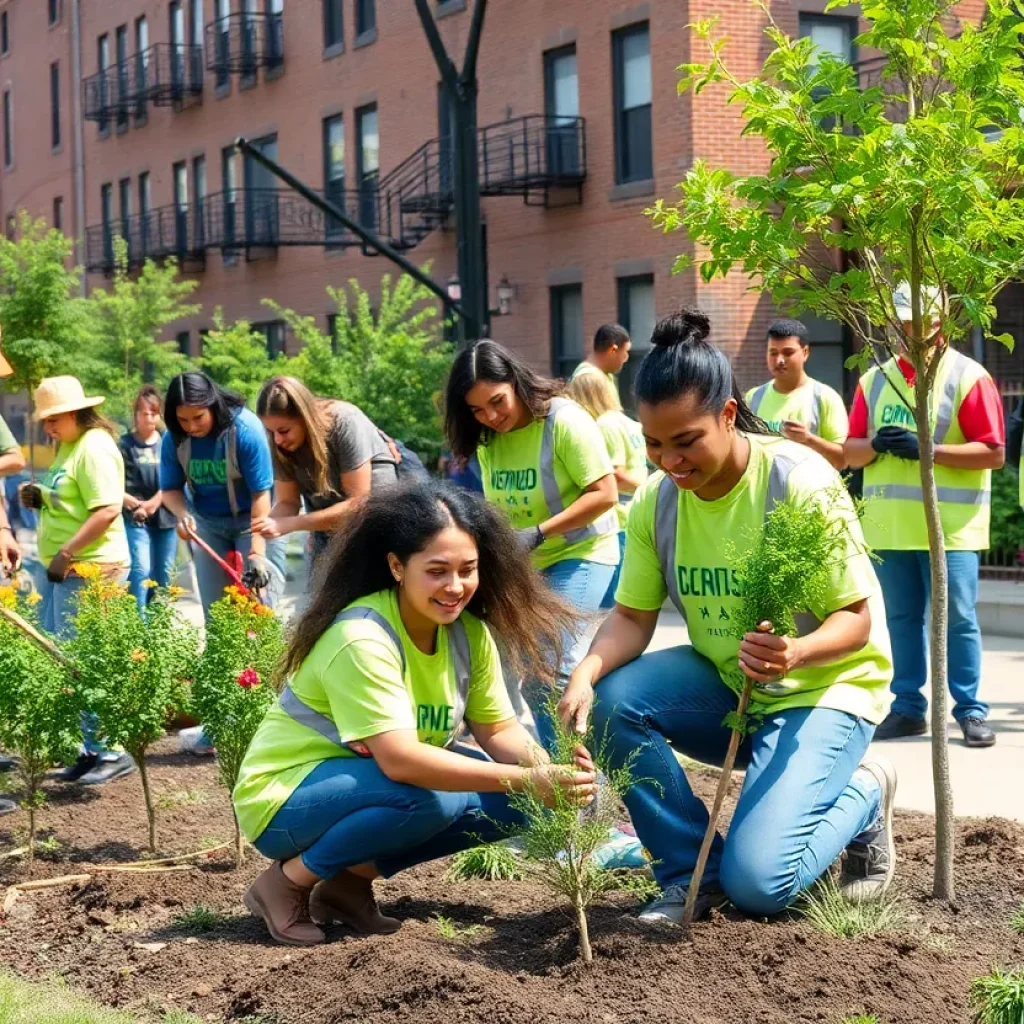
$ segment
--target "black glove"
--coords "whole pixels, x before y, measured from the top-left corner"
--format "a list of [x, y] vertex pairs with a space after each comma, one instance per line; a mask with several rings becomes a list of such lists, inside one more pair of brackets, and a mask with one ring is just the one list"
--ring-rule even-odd
[[26, 483], [21, 486], [18, 492], [20, 502], [23, 507], [27, 509], [41, 510], [43, 506], [42, 488], [38, 485], [33, 483]]
[[268, 563], [259, 555], [251, 555], [249, 561], [249, 566], [242, 578], [243, 583], [249, 590], [258, 591], [268, 588], [271, 582], [271, 576]]
[[880, 429], [872, 440], [872, 448], [881, 454], [888, 453], [905, 460], [917, 461], [920, 457], [919, 450], [919, 442], [916, 433], [897, 426], [885, 426]]
[[529, 553], [533, 551], [541, 545], [545, 539], [544, 535], [539, 526], [517, 529], [516, 534], [518, 542], [522, 551]]

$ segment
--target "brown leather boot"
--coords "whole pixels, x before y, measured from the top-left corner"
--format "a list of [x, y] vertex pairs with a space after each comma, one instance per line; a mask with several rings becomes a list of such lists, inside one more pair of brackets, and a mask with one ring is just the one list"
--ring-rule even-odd
[[345, 869], [339, 875], [332, 879], [321, 881], [314, 889], [310, 901], [310, 913], [314, 921], [321, 924], [336, 923], [345, 924], [362, 934], [392, 934], [402, 926], [400, 920], [384, 916], [380, 911], [374, 896], [371, 881], [360, 877]]
[[280, 943], [298, 946], [310, 946], [322, 943], [326, 940], [323, 931], [312, 922], [309, 911], [310, 889], [299, 886], [286, 877], [279, 862], [275, 862], [257, 877], [243, 897], [244, 904], [254, 915], [263, 919], [272, 937]]

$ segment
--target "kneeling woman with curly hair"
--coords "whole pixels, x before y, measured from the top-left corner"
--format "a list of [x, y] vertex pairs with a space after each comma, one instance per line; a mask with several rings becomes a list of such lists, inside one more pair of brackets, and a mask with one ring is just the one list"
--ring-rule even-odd
[[[575, 765], [553, 765], [516, 719], [509, 701], [491, 628], [500, 636], [512, 667], [552, 679], [558, 660], [549, 658], [574, 620], [572, 611], [548, 590], [518, 548], [505, 518], [473, 493], [431, 482], [369, 496], [330, 544], [318, 591], [299, 622], [284, 664], [288, 682], [262, 724], [246, 756], [233, 798], [243, 832], [273, 864], [250, 887], [244, 900], [279, 942], [305, 946], [325, 941], [319, 924], [341, 922], [365, 933], [396, 931], [400, 923], [381, 914], [373, 898], [372, 880], [501, 836], [503, 825], [516, 823], [508, 794], [531, 785], [543, 794], [562, 787], [586, 804], [594, 797], [594, 766], [582, 747]], [[455, 745], [465, 726], [481, 749]]]

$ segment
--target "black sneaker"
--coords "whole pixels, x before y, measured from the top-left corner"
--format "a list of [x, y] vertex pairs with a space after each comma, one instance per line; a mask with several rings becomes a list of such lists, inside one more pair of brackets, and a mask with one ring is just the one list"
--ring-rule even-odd
[[894, 711], [889, 713], [885, 720], [876, 728], [873, 739], [881, 741], [923, 735], [927, 733], [927, 723], [924, 718], [918, 719], [909, 717]]
[[893, 831], [893, 813], [897, 779], [894, 767], [884, 758], [873, 755], [861, 762], [858, 770], [868, 772], [878, 781], [881, 791], [879, 814], [874, 824], [850, 843], [846, 849], [839, 884], [842, 894], [851, 902], [863, 902], [879, 898], [891, 885], [895, 872], [896, 855]]
[[996, 742], [996, 734], [988, 725], [984, 718], [975, 716], [963, 719], [960, 723], [966, 746], [974, 748], [984, 748], [993, 746]]
[[[660, 896], [645, 907], [637, 917], [641, 923], [652, 925], [681, 925], [688, 889], [684, 884], [669, 885]], [[695, 904], [694, 915], [695, 921], [704, 918], [714, 909], [724, 906], [728, 901], [726, 894], [715, 882], [701, 888]]]
[[103, 785], [113, 781], [136, 770], [136, 764], [131, 756], [126, 753], [122, 753], [111, 759], [100, 759], [93, 769], [80, 779], [82, 785]]
[[4, 773], [14, 771], [17, 767], [18, 763], [17, 759], [5, 754], [0, 754], [0, 773]]
[[93, 753], [86, 753], [82, 752], [74, 764], [57, 773], [56, 778], [64, 782], [77, 782], [94, 768], [98, 761], [98, 755]]

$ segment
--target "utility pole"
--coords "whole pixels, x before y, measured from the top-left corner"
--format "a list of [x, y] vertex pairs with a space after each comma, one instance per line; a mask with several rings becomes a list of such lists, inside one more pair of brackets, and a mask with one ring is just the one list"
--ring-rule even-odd
[[475, 0], [462, 69], [458, 70], [446, 50], [427, 0], [415, 0], [416, 8], [452, 106], [454, 158], [454, 209], [457, 237], [457, 272], [461, 290], [460, 303], [462, 307], [461, 336], [463, 344], [471, 344], [482, 336], [488, 317], [489, 306], [485, 276], [482, 238], [477, 133], [477, 99], [478, 95], [477, 64], [487, 0]]

